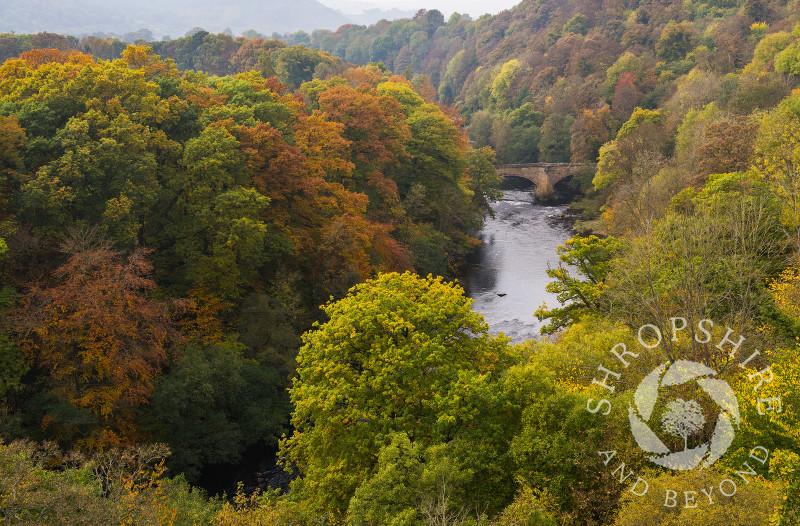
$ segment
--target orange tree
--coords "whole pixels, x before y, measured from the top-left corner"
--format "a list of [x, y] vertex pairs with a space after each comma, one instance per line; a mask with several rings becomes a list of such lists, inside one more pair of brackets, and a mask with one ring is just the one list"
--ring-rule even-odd
[[[130, 411], [148, 400], [157, 374], [167, 359], [167, 349], [176, 335], [171, 326], [170, 311], [167, 305], [150, 297], [157, 285], [149, 278], [152, 268], [143, 249], [138, 249], [126, 260], [106, 244], [94, 247], [76, 247], [67, 261], [53, 272], [52, 283], [32, 285], [22, 300], [15, 317], [21, 330], [20, 349], [29, 363], [43, 371], [50, 390], [60, 399], [89, 410], [98, 417], [102, 425], [88, 444], [99, 445], [127, 438], [126, 433], [132, 432]], [[42, 423], [44, 428], [53, 421], [53, 416], [45, 414]]]

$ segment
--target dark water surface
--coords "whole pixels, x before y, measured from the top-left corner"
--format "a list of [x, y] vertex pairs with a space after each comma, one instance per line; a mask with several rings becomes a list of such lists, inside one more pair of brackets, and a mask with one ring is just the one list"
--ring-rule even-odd
[[479, 236], [483, 243], [474, 253], [464, 277], [463, 284], [469, 296], [474, 299], [473, 309], [484, 316], [493, 334], [503, 333], [516, 343], [539, 336], [540, 322], [532, 315], [544, 301], [550, 307], [559, 305], [554, 295], [546, 292], [545, 287], [551, 280], [546, 273], [548, 266], [558, 267], [557, 247], [573, 235], [570, 224], [561, 217], [567, 205], [547, 205], [536, 203], [532, 186], [506, 183], [502, 200], [493, 204], [496, 215], [495, 219], [489, 218]]

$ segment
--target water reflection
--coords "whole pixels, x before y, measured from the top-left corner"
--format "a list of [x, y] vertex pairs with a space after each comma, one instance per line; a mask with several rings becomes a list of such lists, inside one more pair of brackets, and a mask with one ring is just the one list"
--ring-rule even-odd
[[550, 280], [546, 273], [548, 265], [555, 267], [558, 263], [556, 248], [572, 235], [570, 227], [559, 217], [565, 209], [565, 205], [547, 206], [536, 203], [532, 187], [513, 183], [505, 188], [502, 201], [495, 203], [496, 218], [488, 218], [480, 237], [483, 243], [476, 251], [465, 275], [464, 284], [468, 294], [475, 300], [473, 308], [484, 315], [492, 333], [504, 333], [516, 343], [539, 336], [539, 330], [542, 324], [533, 316], [534, 311], [545, 301], [550, 307], [558, 305], [555, 295], [545, 292], [545, 287]]

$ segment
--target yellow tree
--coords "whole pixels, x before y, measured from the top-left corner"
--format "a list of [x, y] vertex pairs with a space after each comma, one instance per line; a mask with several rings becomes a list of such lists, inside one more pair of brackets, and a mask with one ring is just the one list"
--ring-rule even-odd
[[783, 223], [790, 232], [796, 247], [798, 257], [800, 257], [800, 92], [796, 91], [793, 95], [785, 100], [776, 108], [763, 117], [760, 133], [756, 143], [755, 159], [754, 164], [756, 171], [763, 175], [782, 203]]
[[388, 273], [355, 287], [345, 298], [322, 307], [330, 320], [304, 335], [305, 344], [299, 351], [297, 375], [289, 392], [295, 409], [292, 418], [294, 434], [282, 442], [281, 456], [303, 473], [293, 486], [303, 500], [315, 508], [338, 515], [344, 512], [357, 487], [374, 473], [379, 451], [393, 432], [403, 432], [412, 440], [427, 443], [447, 443], [484, 420], [476, 401], [510, 360], [506, 338], [489, 336], [487, 326], [480, 315], [471, 310], [471, 302], [460, 287], [446, 283], [440, 278], [421, 278], [409, 273]]

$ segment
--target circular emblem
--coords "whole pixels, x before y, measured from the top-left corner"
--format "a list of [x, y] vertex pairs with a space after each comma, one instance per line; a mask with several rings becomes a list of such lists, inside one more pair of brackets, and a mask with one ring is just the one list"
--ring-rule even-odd
[[[644, 452], [649, 454], [647, 458], [655, 464], [674, 470], [689, 470], [701, 465], [706, 468], [723, 456], [731, 444], [735, 435], [734, 425], [738, 428], [740, 420], [737, 398], [728, 383], [716, 377], [717, 372], [700, 363], [682, 360], [663, 363], [645, 377], [634, 392], [634, 404], [629, 406], [629, 418], [631, 430], [638, 445]], [[719, 410], [711, 439], [689, 449], [689, 439], [705, 427], [706, 419], [701, 404], [694, 400], [675, 399], [661, 406], [661, 428], [667, 433], [683, 440], [683, 450], [671, 451], [651, 428], [649, 424], [663, 389], [690, 383], [694, 382], [718, 406]]]

